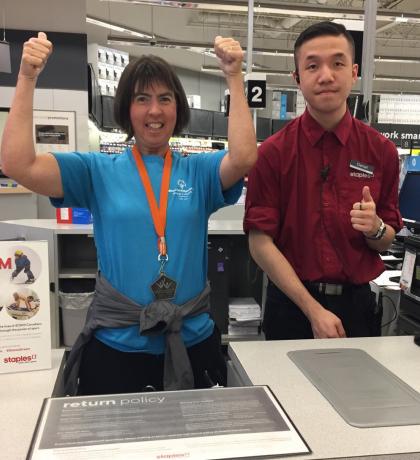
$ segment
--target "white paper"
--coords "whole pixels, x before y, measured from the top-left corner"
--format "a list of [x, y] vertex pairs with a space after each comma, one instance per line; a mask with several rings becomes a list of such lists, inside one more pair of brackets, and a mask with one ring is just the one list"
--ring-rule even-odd
[[386, 270], [378, 277], [372, 281], [372, 282], [381, 287], [390, 286], [394, 286], [398, 287], [400, 285], [399, 284], [395, 282], [390, 280], [390, 278], [401, 276], [401, 270]]
[[402, 290], [410, 290], [413, 277], [415, 263], [416, 257], [416, 253], [410, 250], [406, 249], [402, 269], [401, 275], [400, 284]]

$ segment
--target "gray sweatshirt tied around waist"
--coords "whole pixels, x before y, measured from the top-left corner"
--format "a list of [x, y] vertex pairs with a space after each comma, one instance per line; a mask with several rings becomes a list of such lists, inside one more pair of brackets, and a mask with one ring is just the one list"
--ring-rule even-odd
[[98, 328], [118, 328], [139, 325], [139, 333], [143, 335], [165, 335], [164, 380], [163, 384], [164, 390], [171, 390], [190, 389], [194, 388], [194, 377], [186, 348], [181, 337], [180, 332], [184, 318], [198, 315], [202, 313], [210, 312], [209, 300], [210, 288], [208, 284], [200, 294], [179, 306], [167, 300], [156, 300], [145, 306], [138, 304], [119, 292], [104, 278], [98, 273], [96, 280], [95, 295], [88, 311], [85, 326], [72, 347], [64, 369], [64, 390], [66, 395], [73, 396], [77, 394], [79, 371], [83, 349]]

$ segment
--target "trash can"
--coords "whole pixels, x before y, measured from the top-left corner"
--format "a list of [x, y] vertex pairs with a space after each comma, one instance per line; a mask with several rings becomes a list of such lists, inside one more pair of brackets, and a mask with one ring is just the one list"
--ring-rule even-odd
[[62, 317], [62, 322], [63, 342], [65, 347], [72, 347], [79, 334], [83, 328], [85, 322], [88, 309], [93, 299], [94, 292], [65, 292], [59, 291], [59, 305], [61, 309]]

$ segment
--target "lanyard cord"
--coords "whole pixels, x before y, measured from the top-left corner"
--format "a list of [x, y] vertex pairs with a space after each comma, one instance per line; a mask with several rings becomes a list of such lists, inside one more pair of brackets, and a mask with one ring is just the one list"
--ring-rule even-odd
[[158, 207], [148, 173], [141, 155], [135, 144], [132, 150], [141, 181], [144, 187], [156, 233], [157, 233], [158, 237], [159, 261], [163, 257], [167, 259], [167, 252], [165, 235], [168, 195], [172, 162], [172, 157], [169, 147], [165, 154], [165, 158], [161, 184], [159, 208]]

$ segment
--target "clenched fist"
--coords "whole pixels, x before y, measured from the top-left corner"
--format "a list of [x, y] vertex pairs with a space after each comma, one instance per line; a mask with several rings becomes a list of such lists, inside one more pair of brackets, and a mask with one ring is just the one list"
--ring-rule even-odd
[[226, 77], [241, 74], [242, 70], [242, 64], [244, 53], [239, 42], [231, 38], [225, 38], [220, 36], [216, 36], [214, 43], [214, 49], [219, 61], [219, 65], [221, 69], [224, 73]]

